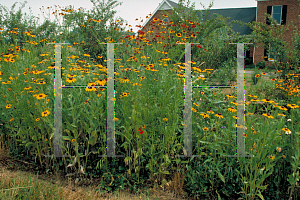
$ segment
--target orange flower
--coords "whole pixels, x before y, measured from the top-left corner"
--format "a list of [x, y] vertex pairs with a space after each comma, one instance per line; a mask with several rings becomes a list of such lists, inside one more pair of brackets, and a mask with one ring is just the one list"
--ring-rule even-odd
[[278, 147], [275, 149], [279, 152], [281, 152], [283, 150], [279, 147]]

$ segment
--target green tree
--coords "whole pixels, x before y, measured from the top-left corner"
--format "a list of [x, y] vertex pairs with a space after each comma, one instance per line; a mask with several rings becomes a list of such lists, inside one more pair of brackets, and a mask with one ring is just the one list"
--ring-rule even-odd
[[[209, 9], [213, 6], [213, 1], [207, 9], [200, 3], [203, 7], [205, 11], [201, 11], [195, 9], [195, 2], [191, 5], [190, 1], [180, 0], [178, 8], [174, 8], [170, 18], [176, 26], [170, 26], [170, 28], [176, 32], [188, 31], [196, 34], [197, 38], [192, 42], [196, 43], [200, 43], [203, 48], [202, 50], [192, 48], [193, 58], [205, 63], [202, 67], [207, 68], [215, 69], [225, 65], [223, 63], [233, 63], [232, 67], [235, 66], [236, 60], [236, 46], [228, 43], [235, 42], [239, 40], [239, 42], [249, 42], [249, 40], [244, 37], [241, 37], [238, 39], [238, 34], [233, 31], [230, 25], [229, 26], [227, 20], [230, 18], [225, 18], [220, 15], [214, 14], [212, 18], [208, 20]], [[181, 49], [179, 55], [176, 59], [184, 62], [184, 51], [181, 50], [185, 48], [181, 44]], [[195, 27], [191, 27], [190, 21], [194, 23]], [[200, 18], [198, 15], [199, 11], [200, 13]], [[204, 47], [207, 51], [204, 51], [203, 52]], [[230, 66], [225, 66], [228, 68]]]
[[[7, 7], [0, 5], [0, 23], [5, 30], [13, 30], [13, 28], [18, 28], [19, 33], [21, 33], [29, 30], [34, 28], [35, 26], [34, 16], [32, 16], [32, 12], [28, 17], [26, 13], [25, 12], [25, 16], [22, 12], [23, 7], [24, 8], [27, 3], [27, 1], [26, 1], [21, 4], [21, 7], [16, 11], [14, 10], [18, 2], [16, 2], [11, 6], [11, 10], [9, 11]], [[27, 36], [23, 34], [19, 34], [17, 35], [11, 35], [7, 37], [6, 38], [6, 42], [12, 43], [16, 45], [17, 44], [23, 46], [24, 41], [27, 39]], [[31, 13], [31, 9], [29, 7], [30, 11]]]
[[[115, 0], [91, 0], [93, 6], [91, 10], [87, 11], [83, 10], [75, 11], [69, 13], [64, 16], [63, 27], [72, 27], [73, 29], [71, 32], [67, 33], [67, 40], [73, 42], [82, 42], [80, 40], [84, 38], [85, 43], [80, 45], [80, 50], [91, 55], [91, 57], [96, 59], [98, 55], [103, 55], [107, 48], [103, 45], [98, 45], [99, 41], [104, 42], [106, 41], [103, 39], [108, 37], [112, 40], [117, 41], [122, 33], [116, 29], [120, 27], [114, 23], [114, 17], [117, 12], [113, 9], [122, 4]], [[102, 20], [99, 22], [93, 20], [95, 20]]]

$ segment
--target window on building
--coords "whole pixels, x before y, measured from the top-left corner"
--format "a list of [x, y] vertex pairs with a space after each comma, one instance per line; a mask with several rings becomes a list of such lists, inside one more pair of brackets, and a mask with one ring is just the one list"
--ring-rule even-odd
[[[267, 13], [270, 14], [273, 19], [277, 21], [277, 25], [285, 25], [286, 23], [287, 9], [287, 5], [278, 5], [274, 6], [268, 6], [267, 9]], [[268, 19], [266, 19], [268, 25], [270, 25], [270, 23]]]
[[272, 6], [272, 18], [276, 20], [279, 26], [281, 23], [282, 10], [282, 6]]

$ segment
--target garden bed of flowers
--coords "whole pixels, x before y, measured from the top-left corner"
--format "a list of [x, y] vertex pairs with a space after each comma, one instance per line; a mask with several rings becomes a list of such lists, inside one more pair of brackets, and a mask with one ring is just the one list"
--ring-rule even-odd
[[[201, 157], [175, 157], [184, 154], [184, 75], [186, 67], [184, 60], [185, 46], [175, 43], [201, 43], [201, 45], [192, 45], [192, 60], [191, 64], [193, 85], [213, 85], [217, 82], [222, 85], [233, 85], [237, 82], [236, 75], [232, 72], [236, 67], [236, 47], [218, 39], [218, 33], [206, 37], [202, 31], [212, 29], [209, 25], [188, 19], [181, 23], [176, 16], [169, 16], [172, 20], [168, 26], [155, 18], [150, 26], [159, 27], [157, 33], [140, 31], [138, 36], [130, 35], [130, 31], [120, 32], [123, 24], [121, 20], [116, 20], [107, 31], [100, 18], [88, 16], [89, 20], [81, 20], [78, 29], [82, 34], [79, 39], [65, 30], [59, 35], [49, 35], [46, 39], [39, 28], [28, 27], [21, 23], [5, 24], [6, 28], [0, 36], [1, 41], [0, 80], [1, 84], [0, 107], [0, 132], [13, 157], [35, 164], [39, 170], [49, 173], [54, 172], [76, 179], [102, 179], [98, 187], [107, 191], [128, 188], [133, 192], [138, 192], [148, 184], [171, 189], [177, 193], [200, 198], [236, 199], [240, 198], [253, 199], [283, 199], [293, 195], [298, 197], [299, 193], [298, 189], [300, 157], [299, 139], [300, 133], [299, 91], [298, 78], [300, 66], [295, 65], [293, 71], [289, 69], [290, 64], [282, 63], [282, 68], [278, 68], [278, 76], [263, 82], [258, 86], [261, 77], [268, 73], [267, 68], [263, 73], [257, 72], [253, 74], [251, 87], [245, 88], [249, 94], [245, 98], [245, 152], [251, 157], [228, 157], [236, 154], [237, 113], [236, 91], [224, 96], [221, 88], [213, 88], [205, 87], [192, 89], [192, 135], [193, 155], [201, 155]], [[58, 43], [69, 39], [70, 45], [62, 45], [61, 53], [62, 57], [62, 85], [71, 85], [75, 88], [62, 88], [63, 155], [70, 156], [61, 158], [44, 156], [54, 154], [54, 93], [55, 57], [54, 46], [45, 43]], [[123, 43], [114, 46], [115, 132], [116, 155], [124, 155], [123, 158], [97, 157], [106, 154], [106, 139], [107, 95], [105, 86], [107, 82], [107, 61], [106, 46], [99, 43]], [[65, 24], [86, 13], [80, 10], [64, 9]], [[105, 37], [96, 34], [95, 27], [106, 31]], [[222, 28], [225, 22], [219, 21], [218, 26]], [[10, 39], [5, 44], [4, 35]], [[83, 84], [87, 87], [75, 87]]]

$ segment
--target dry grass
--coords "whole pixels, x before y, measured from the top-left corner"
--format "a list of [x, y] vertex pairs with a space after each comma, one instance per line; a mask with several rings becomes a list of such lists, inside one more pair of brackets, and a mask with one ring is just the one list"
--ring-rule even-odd
[[[27, 199], [64, 199], [73, 200], [77, 199], [84, 200], [96, 199], [107, 200], [114, 200], [129, 199], [133, 200], [144, 199], [151, 199], [174, 200], [185, 199], [182, 197], [175, 197], [176, 195], [168, 190], [158, 189], [148, 189], [148, 193], [151, 193], [151, 195], [146, 195], [147, 192], [136, 195], [124, 190], [113, 193], [101, 193], [98, 191], [96, 191], [96, 187], [75, 186], [75, 184], [71, 183], [66, 184], [66, 180], [42, 180], [42, 178], [29, 172], [19, 171], [21, 170], [13, 171], [9, 170], [2, 166], [0, 168], [0, 195], [1, 199], [15, 199], [23, 195], [21, 194], [25, 192], [28, 194]], [[177, 195], [182, 192], [183, 180], [180, 176], [180, 173], [175, 175], [175, 184], [172, 184], [171, 183], [171, 187], [175, 189]], [[176, 184], [178, 184], [178, 180], [180, 182], [178, 186]]]
[[137, 194], [132, 194], [126, 189], [118, 191], [114, 193], [106, 193], [98, 188], [97, 189], [97, 184], [93, 186], [77, 186], [73, 180], [71, 181], [63, 177], [46, 175], [41, 175], [34, 172], [33, 171], [29, 172], [28, 169], [19, 170], [14, 168], [7, 167], [8, 163], [12, 163], [15, 161], [9, 156], [9, 152], [3, 142], [2, 137], [0, 137], [0, 199], [12, 200], [19, 199], [49, 199], [80, 200], [121, 200], [128, 199], [132, 200], [149, 199], [174, 200], [185, 199], [182, 195], [183, 193], [184, 175], [179, 171], [175, 172], [173, 180], [166, 183], [164, 187], [157, 186], [156, 188], [147, 187], [148, 189]]

